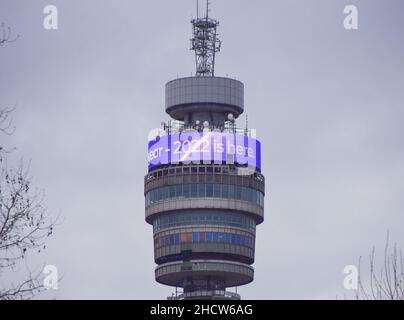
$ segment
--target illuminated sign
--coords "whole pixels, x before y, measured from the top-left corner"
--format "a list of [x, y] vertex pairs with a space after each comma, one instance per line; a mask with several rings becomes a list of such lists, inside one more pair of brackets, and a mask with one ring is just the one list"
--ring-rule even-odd
[[174, 164], [191, 164], [210, 163], [212, 162], [220, 164], [224, 162], [228, 164], [237, 164], [255, 168], [261, 169], [261, 145], [259, 141], [253, 138], [243, 135], [229, 133], [215, 132], [202, 133], [200, 132], [182, 132], [182, 133], [158, 137], [154, 140], [150, 141], [148, 147], [148, 157], [149, 171], [161, 165]]

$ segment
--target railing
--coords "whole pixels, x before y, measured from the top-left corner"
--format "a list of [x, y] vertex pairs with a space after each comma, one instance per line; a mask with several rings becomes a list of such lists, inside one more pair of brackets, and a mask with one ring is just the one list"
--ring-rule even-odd
[[239, 135], [244, 135], [250, 137], [255, 138], [256, 134], [255, 130], [244, 128], [236, 128], [234, 121], [228, 121], [224, 122], [224, 124], [219, 126], [213, 125], [206, 123], [201, 123], [189, 125], [185, 125], [182, 121], [169, 120], [166, 124], [165, 122], [162, 123], [163, 129], [168, 135], [181, 133], [188, 130], [191, 130], [199, 132], [206, 131], [218, 132], [238, 134]]
[[201, 297], [214, 299], [233, 300], [240, 300], [241, 296], [237, 293], [227, 291], [223, 290], [214, 290], [210, 291], [204, 290], [199, 290], [201, 291], [196, 291], [184, 293], [180, 294], [176, 296], [171, 296], [166, 299], [169, 300], [181, 300], [197, 298]]
[[[189, 174], [193, 175], [204, 174], [224, 174], [240, 176], [246, 176], [248, 175], [243, 174], [239, 174], [244, 170], [248, 170], [248, 168], [238, 167], [234, 165], [214, 165], [216, 166], [208, 165], [207, 166], [201, 165], [188, 165], [184, 166], [180, 166], [171, 168], [164, 168], [155, 170], [149, 173], [145, 177], [145, 183], [152, 180], [162, 177], [169, 176], [181, 176]], [[264, 175], [258, 172], [254, 172], [248, 176], [253, 176], [255, 180], [264, 183], [265, 179]], [[203, 173], [200, 168], [201, 168], [205, 171]]]

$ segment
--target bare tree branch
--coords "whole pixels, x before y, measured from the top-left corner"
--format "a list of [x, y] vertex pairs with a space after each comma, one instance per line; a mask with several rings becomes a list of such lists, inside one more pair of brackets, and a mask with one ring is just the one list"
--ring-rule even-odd
[[1, 23], [0, 28], [0, 46], [2, 46], [8, 43], [11, 43], [16, 41], [19, 37], [19, 35], [13, 37], [11, 32], [11, 28], [10, 27], [6, 27], [4, 23]]
[[[0, 276], [5, 273], [9, 274], [15, 271], [17, 265], [26, 260], [27, 254], [31, 252], [40, 252], [46, 248], [46, 241], [51, 235], [60, 218], [52, 219], [43, 204], [44, 194], [32, 188], [32, 178], [28, 176], [29, 166], [25, 168], [22, 161], [17, 169], [8, 168], [5, 157], [10, 151], [5, 149], [3, 145], [0, 145]], [[26, 264], [28, 272], [24, 275], [24, 279], [15, 284], [14, 283], [6, 284], [0, 283], [0, 300], [23, 299], [30, 299], [40, 292], [44, 290], [42, 270], [35, 272], [31, 272]], [[11, 115], [15, 108], [0, 109], [0, 135], [12, 135], [16, 129], [12, 124], [12, 119]], [[2, 24], [0, 32], [0, 46], [15, 41], [18, 37], [11, 38], [11, 30]]]
[[390, 236], [388, 231], [386, 239], [386, 244], [384, 250], [384, 258], [383, 265], [378, 272], [376, 265], [377, 263], [375, 257], [375, 247], [374, 247], [370, 256], [369, 267], [369, 282], [367, 286], [362, 278], [361, 261], [361, 257], [359, 260], [359, 266], [358, 289], [356, 293], [356, 299], [375, 300], [404, 300], [404, 261], [402, 251], [398, 252], [397, 245], [396, 243], [391, 250], [390, 245]]

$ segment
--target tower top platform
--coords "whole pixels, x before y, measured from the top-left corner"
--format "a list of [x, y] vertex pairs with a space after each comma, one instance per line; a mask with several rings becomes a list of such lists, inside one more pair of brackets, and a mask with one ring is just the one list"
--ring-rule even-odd
[[166, 111], [173, 119], [187, 122], [186, 116], [198, 112], [210, 113], [214, 115], [220, 115], [225, 118], [231, 112], [236, 119], [244, 110], [244, 84], [238, 80], [222, 77], [187, 77], [170, 81], [166, 85]]

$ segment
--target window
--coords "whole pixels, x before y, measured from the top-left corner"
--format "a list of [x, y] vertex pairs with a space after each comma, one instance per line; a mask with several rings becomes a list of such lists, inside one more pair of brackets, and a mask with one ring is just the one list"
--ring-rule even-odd
[[176, 197], [176, 193], [175, 190], [176, 192], [176, 187], [174, 186], [170, 186], [169, 189], [169, 198], [174, 198]]
[[216, 198], [220, 198], [221, 196], [221, 189], [222, 185], [218, 184], [214, 184], [214, 189], [213, 196]]
[[164, 187], [163, 190], [162, 196], [162, 200], [165, 200], [169, 198], [169, 187]]
[[236, 227], [245, 229], [250, 231], [255, 232], [255, 221], [251, 218], [245, 216], [241, 214], [235, 213], [228, 214], [218, 210], [219, 211], [207, 212], [202, 211], [200, 212], [196, 212], [186, 211], [184, 212], [166, 215], [155, 219], [155, 225], [156, 231], [167, 228], [172, 227], [187, 225], [228, 225]]
[[177, 185], [175, 186], [176, 190], [176, 197], [178, 198], [183, 197], [182, 189], [182, 185], [180, 184], [181, 185]]
[[206, 185], [204, 184], [199, 184], [198, 197], [201, 197], [202, 198], [206, 196], [205, 189]]
[[206, 197], [213, 197], [213, 184], [207, 184], [206, 191]]
[[185, 198], [189, 198], [190, 196], [190, 185], [188, 184], [184, 184], [183, 187], [183, 195]]
[[223, 232], [194, 232], [192, 233], [185, 233], [169, 235], [158, 238], [154, 240], [156, 247], [162, 247], [176, 245], [183, 243], [212, 242], [225, 243], [239, 245], [247, 247], [253, 248], [254, 243], [254, 239], [251, 237], [235, 234]]
[[195, 198], [198, 197], [198, 184], [191, 184], [191, 198]]
[[145, 199], [145, 204], [147, 207], [150, 203], [150, 193], [147, 193]]
[[242, 188], [240, 186], [236, 186], [236, 197], [234, 198], [238, 199], [242, 199]]
[[246, 188], [242, 187], [241, 190], [241, 195], [240, 199], [244, 200], [242, 201], [247, 201], [248, 196]]
[[199, 232], [193, 232], [192, 235], [192, 242], [199, 242], [200, 238], [199, 236]]
[[181, 233], [180, 236], [180, 243], [185, 243], [186, 241], [186, 234], [185, 233]]
[[230, 199], [234, 199], [235, 197], [235, 186], [233, 185], [229, 185], [229, 193], [228, 198]]
[[229, 186], [227, 185], [222, 185], [222, 197], [227, 199], [228, 197], [229, 199]]
[[216, 232], [211, 233], [213, 234], [213, 238], [212, 241], [214, 242], [218, 242], [218, 233]]
[[210, 197], [229, 199], [238, 199], [255, 203], [262, 206], [264, 205], [264, 195], [260, 192], [251, 188], [224, 184], [212, 183], [194, 183], [190, 184], [180, 184], [173, 186], [167, 186], [153, 190], [147, 193], [145, 197], [146, 205], [152, 204], [156, 202], [168, 199], [181, 198], [194, 198], [198, 197], [201, 198]]

